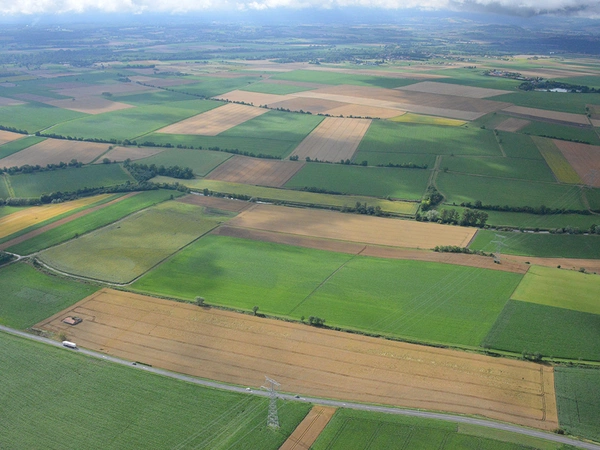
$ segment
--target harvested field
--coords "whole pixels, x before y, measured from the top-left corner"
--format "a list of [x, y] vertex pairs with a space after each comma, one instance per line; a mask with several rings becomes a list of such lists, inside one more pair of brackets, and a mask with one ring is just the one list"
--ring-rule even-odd
[[590, 119], [590, 121], [594, 127], [600, 127], [600, 119]]
[[0, 145], [19, 139], [24, 137], [24, 135], [7, 131], [1, 130], [0, 131]]
[[206, 179], [236, 183], [275, 187], [281, 187], [304, 166], [304, 162], [286, 161], [260, 159], [241, 156], [234, 156], [226, 161], [210, 172]]
[[582, 126], [589, 126], [588, 118], [582, 114], [577, 114], [554, 111], [518, 106], [511, 106], [501, 110], [504, 112], [519, 117], [528, 118], [560, 123], [574, 124]]
[[425, 81], [398, 88], [395, 89], [401, 90], [418, 92], [456, 96], [479, 99], [510, 93], [510, 91], [501, 90], [468, 86], [456, 84], [440, 83], [429, 81]]
[[168, 126], [157, 131], [159, 133], [196, 135], [215, 136], [221, 133], [269, 111], [266, 109], [231, 103], [219, 107]]
[[283, 444], [279, 450], [310, 449], [312, 445], [329, 422], [337, 408], [324, 406], [316, 405], [311, 410], [305, 418]]
[[74, 159], [85, 164], [89, 163], [108, 150], [110, 144], [54, 139], [46, 139], [46, 140], [20, 151], [0, 160], [0, 166], [5, 167], [22, 166], [27, 164], [44, 166], [48, 164], [57, 164], [61, 162], [67, 163]]
[[314, 129], [312, 133], [305, 138], [292, 153], [292, 156], [297, 156], [302, 160], [308, 157], [322, 161], [327, 161], [338, 162], [341, 160], [352, 159], [364, 135], [367, 132], [372, 120], [364, 119], [326, 118]]
[[18, 100], [10, 98], [2, 97], [0, 97], [0, 107], [5, 106], [15, 106], [24, 104], [25, 102]]
[[325, 111], [326, 114], [333, 116], [356, 117], [379, 118], [385, 119], [399, 116], [404, 113], [402, 111], [395, 109], [364, 105], [354, 104], [348, 104]]
[[125, 161], [126, 159], [135, 160], [146, 158], [161, 153], [166, 150], [166, 148], [156, 147], [116, 147], [107, 153], [99, 160], [95, 163], [102, 163], [103, 158], [107, 158], [112, 161]]
[[[83, 347], [179, 372], [236, 384], [259, 387], [266, 372], [282, 384], [282, 391], [293, 392], [314, 396], [480, 415], [499, 420], [550, 430], [558, 427], [553, 368], [531, 363], [389, 341], [222, 311], [204, 308], [118, 291], [104, 289], [35, 326], [55, 333], [66, 332], [69, 338]], [[62, 318], [70, 315], [81, 317], [84, 321], [74, 328], [62, 323]]]
[[412, 248], [432, 248], [438, 245], [456, 245], [462, 247], [468, 245], [477, 229], [462, 227], [455, 227], [430, 223], [419, 222], [346, 214], [334, 212], [283, 207], [270, 205], [255, 205], [227, 223], [232, 226], [321, 238], [332, 239], [370, 244]]
[[108, 92], [112, 94], [119, 94], [145, 92], [155, 90], [154, 88], [145, 86], [135, 83], [115, 83], [111, 84], [97, 84], [79, 87], [55, 90], [54, 92], [64, 96], [77, 98], [82, 97], [99, 96], [105, 92]]
[[532, 136], [531, 138], [537, 147], [559, 182], [577, 184], [583, 183], [580, 177], [560, 150], [557, 143], [562, 141]]
[[559, 140], [553, 140], [554, 144], [558, 147], [561, 152], [585, 184], [596, 187], [600, 187], [600, 146], [596, 146]]
[[516, 132], [523, 128], [531, 123], [530, 121], [523, 119], [515, 118], [511, 117], [503, 121], [494, 128], [497, 130], [509, 132]]
[[466, 124], [465, 120], [460, 120], [441, 117], [432, 116], [410, 113], [405, 113], [405, 114], [391, 118], [390, 120], [393, 122], [404, 123], [410, 123], [430, 125], [452, 126], [459, 127]]
[[241, 102], [257, 106], [266, 105], [279, 102], [286, 100], [291, 97], [288, 95], [281, 95], [260, 93], [238, 90], [234, 90], [214, 97], [216, 99], [225, 100], [231, 102]]
[[75, 209], [86, 206], [111, 196], [108, 194], [98, 196], [88, 197], [74, 201], [33, 207], [22, 210], [4, 217], [0, 218], [0, 238], [8, 236], [29, 227]]
[[208, 196], [210, 197], [192, 194], [190, 194], [175, 200], [180, 202], [194, 205], [207, 207], [232, 212], [240, 212], [250, 207], [252, 204], [245, 201], [223, 198]]
[[45, 101], [45, 103], [56, 107], [93, 115], [130, 108], [134, 107], [128, 104], [112, 101], [102, 97], [96, 96], [88, 96], [69, 99], [55, 100]]
[[[530, 266], [525, 263], [525, 259], [517, 262], [504, 262], [500, 265], [493, 262], [493, 258], [480, 256], [454, 253], [441, 253], [423, 250], [415, 250], [393, 247], [387, 247], [325, 239], [275, 232], [264, 231], [245, 228], [238, 228], [227, 225], [223, 225], [213, 231], [211, 234], [249, 239], [323, 250], [389, 259], [399, 259], [436, 262], [511, 272], [516, 273], [526, 273]], [[597, 264], [600, 268], [600, 260]]]
[[269, 107], [275, 109], [280, 108], [285, 110], [309, 112], [313, 114], [323, 114], [329, 111], [340, 107], [344, 107], [346, 103], [318, 98], [312, 98], [298, 97], [296, 98], [292, 98], [278, 102], [268, 104]]

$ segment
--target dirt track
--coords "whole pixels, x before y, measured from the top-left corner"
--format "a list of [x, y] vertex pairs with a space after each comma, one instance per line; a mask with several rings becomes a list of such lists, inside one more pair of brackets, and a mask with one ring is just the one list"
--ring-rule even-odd
[[[491, 418], [548, 430], [558, 427], [552, 368], [531, 363], [403, 343], [338, 332], [179, 303], [123, 292], [104, 289], [36, 326], [56, 333], [65, 332], [68, 339], [83, 347], [179, 372], [230, 383], [259, 387], [267, 374], [282, 384], [281, 390], [313, 396], [481, 415]], [[83, 322], [73, 328], [60, 321], [69, 314], [83, 318]]]
[[260, 159], [241, 156], [234, 156], [226, 161], [210, 172], [206, 179], [211, 180], [215, 180], [243, 184], [248, 184], [272, 187], [281, 187], [304, 166], [304, 162], [273, 160]]

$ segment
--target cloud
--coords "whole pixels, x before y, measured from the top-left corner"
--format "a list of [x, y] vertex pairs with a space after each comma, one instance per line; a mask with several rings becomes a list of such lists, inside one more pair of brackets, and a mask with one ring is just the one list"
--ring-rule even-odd
[[135, 13], [154, 12], [178, 14], [190, 12], [208, 11], [247, 10], [263, 11], [281, 8], [288, 9], [300, 9], [307, 8], [328, 9], [352, 7], [359, 7], [400, 10], [405, 9], [436, 10], [447, 10], [467, 12], [479, 12], [527, 16], [550, 14], [600, 18], [600, 2], [596, 0], [16, 0], [0, 0], [0, 15], [67, 14], [93, 12], [118, 13]]

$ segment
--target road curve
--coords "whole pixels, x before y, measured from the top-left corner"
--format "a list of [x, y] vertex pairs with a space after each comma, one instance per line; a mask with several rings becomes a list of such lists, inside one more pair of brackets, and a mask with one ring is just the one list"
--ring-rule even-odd
[[[494, 421], [463, 416], [415, 410], [355, 403], [308, 397], [297, 397], [287, 394], [278, 394], [278, 398], [293, 401], [318, 404], [335, 407], [400, 415], [447, 421], [457, 423], [462, 423], [474, 425], [521, 434], [589, 450], [600, 450], [600, 445], [581, 441], [565, 436]], [[269, 392], [232, 385], [197, 378], [158, 368], [147, 366], [82, 348], [71, 350], [63, 347], [61, 343], [50, 339], [0, 325], [0, 331], [13, 335], [72, 351], [103, 360], [160, 375], [203, 386], [218, 389], [239, 393], [264, 397], [269, 397]]]

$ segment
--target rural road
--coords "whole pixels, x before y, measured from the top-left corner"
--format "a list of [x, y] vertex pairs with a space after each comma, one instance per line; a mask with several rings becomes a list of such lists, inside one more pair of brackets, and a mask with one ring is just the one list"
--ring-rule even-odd
[[[584, 442], [561, 435], [520, 427], [520, 426], [463, 416], [389, 407], [307, 397], [296, 398], [295, 396], [287, 394], [278, 394], [279, 398], [286, 400], [367, 411], [380, 412], [384, 413], [441, 420], [457, 423], [476, 425], [525, 435], [585, 449], [600, 450], [600, 445]], [[268, 397], [269, 393], [265, 391], [246, 388], [197, 378], [153, 367], [133, 363], [129, 361], [82, 348], [71, 350], [64, 347], [59, 342], [0, 325], [0, 331], [60, 348], [118, 364], [191, 383], [207, 387], [245, 394]]]

